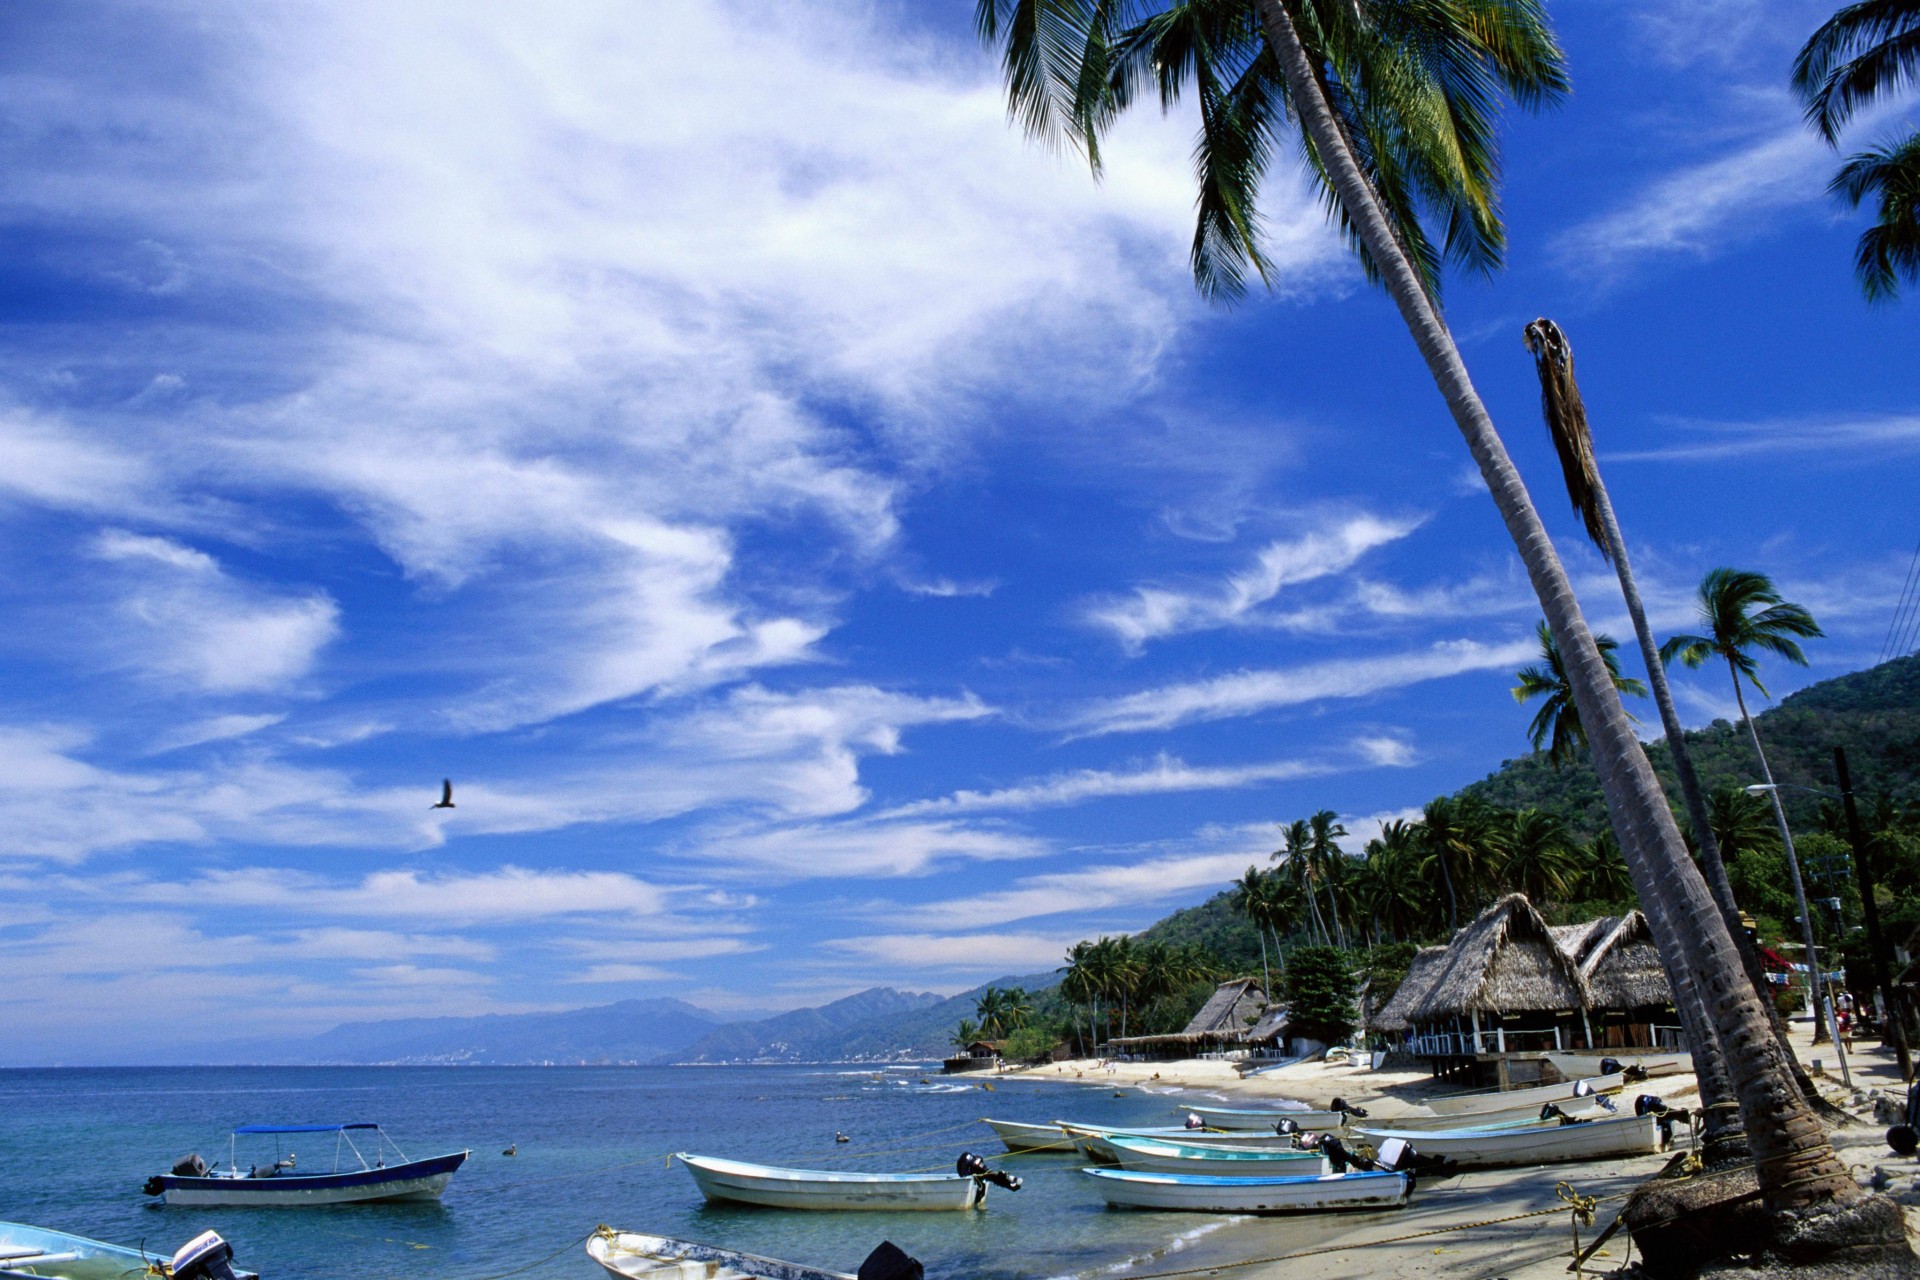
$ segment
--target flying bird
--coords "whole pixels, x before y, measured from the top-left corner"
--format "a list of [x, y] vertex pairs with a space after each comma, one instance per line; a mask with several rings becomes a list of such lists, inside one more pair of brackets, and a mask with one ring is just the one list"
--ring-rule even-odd
[[440, 801], [430, 807], [434, 809], [451, 809], [456, 807], [453, 798], [453, 785], [450, 779], [444, 779], [443, 784], [443, 792]]

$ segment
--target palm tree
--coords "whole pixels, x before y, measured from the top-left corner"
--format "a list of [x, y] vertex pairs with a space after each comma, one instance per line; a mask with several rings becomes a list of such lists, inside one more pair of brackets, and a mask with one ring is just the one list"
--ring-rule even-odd
[[1312, 828], [1307, 820], [1297, 819], [1282, 827], [1283, 847], [1270, 855], [1291, 885], [1304, 896], [1315, 931], [1322, 942], [1331, 942], [1331, 936], [1319, 910], [1318, 896], [1314, 888], [1316, 877], [1312, 852]]
[[[1094, 964], [1093, 943], [1087, 940], [1081, 940], [1072, 945], [1066, 956], [1068, 963], [1057, 971], [1063, 975], [1060, 985], [1061, 995], [1067, 1000], [1088, 1006], [1088, 1033], [1097, 1041], [1097, 1030], [1099, 990], [1093, 975]], [[1092, 1046], [1082, 1043], [1084, 1057]]]
[[1343, 884], [1346, 858], [1337, 840], [1349, 834], [1334, 811], [1324, 809], [1313, 814], [1309, 821], [1308, 858], [1314, 877], [1326, 891], [1329, 914], [1339, 946], [1345, 948], [1347, 944], [1338, 909], [1338, 898]]
[[1263, 982], [1270, 991], [1270, 972], [1266, 940], [1272, 901], [1271, 874], [1251, 864], [1245, 874], [1234, 886], [1236, 905], [1255, 927], [1260, 943], [1262, 963]]
[[1581, 867], [1571, 839], [1564, 824], [1558, 817], [1535, 808], [1524, 808], [1510, 814], [1502, 843], [1503, 860], [1501, 871], [1509, 886], [1517, 889], [1535, 901], [1564, 901], [1578, 881]]
[[989, 1039], [1003, 1038], [1006, 1034], [1004, 993], [996, 987], [988, 986], [976, 1000], [976, 1015], [979, 1019], [979, 1031], [982, 1036]]
[[[1198, 85], [1202, 135], [1196, 153], [1201, 209], [1191, 260], [1203, 291], [1231, 295], [1248, 265], [1264, 268], [1256, 246], [1259, 184], [1283, 128], [1297, 123], [1309, 165], [1366, 266], [1398, 308], [1477, 464], [1518, 552], [1568, 667], [1596, 768], [1641, 898], [1669, 901], [1704, 982], [1738, 972], [1732, 940], [1685, 849], [1660, 787], [1606, 673], [1549, 536], [1470, 378], [1436, 302], [1437, 253], [1419, 221], [1423, 211], [1446, 229], [1446, 255], [1484, 269], [1497, 263], [1502, 241], [1494, 197], [1498, 165], [1494, 125], [1503, 92], [1532, 107], [1564, 91], [1564, 64], [1536, 0], [1457, 0], [1439, 5], [1397, 0], [1162, 0], [1120, 5], [1108, 0], [977, 0], [981, 37], [1002, 43], [1010, 110], [1033, 135], [1078, 143], [1098, 171], [1098, 141], [1150, 74], [1168, 106], [1189, 82]], [[1861, 1195], [1761, 1029], [1766, 1017], [1753, 993], [1730, 990], [1713, 1004], [1720, 1038], [1739, 1047], [1739, 1092], [1766, 1203], [1780, 1213], [1853, 1202]], [[1885, 1246], [1910, 1256], [1903, 1236]]]
[[1354, 900], [1382, 934], [1395, 939], [1406, 938], [1422, 931], [1438, 914], [1432, 911], [1433, 899], [1425, 890], [1419, 866], [1421, 855], [1417, 826], [1399, 819], [1384, 823], [1379, 836], [1367, 843], [1364, 856], [1353, 877]]
[[1422, 865], [1428, 879], [1436, 868], [1446, 893], [1448, 929], [1456, 929], [1462, 898], [1470, 909], [1478, 906], [1478, 887], [1484, 882], [1494, 843], [1486, 807], [1469, 798], [1457, 799], [1442, 796], [1431, 801], [1423, 808], [1421, 821], [1417, 829], [1425, 856]]
[[[1559, 326], [1543, 316], [1523, 330], [1523, 343], [1535, 358], [1545, 422], [1556, 447], [1568, 496], [1591, 542], [1614, 567], [1633, 627], [1701, 860], [1701, 870], [1755, 996], [1773, 1032], [1778, 1053], [1805, 1099], [1816, 1097], [1813, 1086], [1788, 1043], [1785, 1026], [1771, 1000], [1759, 951], [1740, 924], [1740, 910], [1711, 826], [1708, 808], [1632, 569], [1624, 537], [1595, 457], [1589, 423], [1576, 376], [1571, 345]], [[1692, 965], [1676, 938], [1655, 928], [1664, 968], [1672, 975]], [[1690, 1033], [1697, 1042], [1706, 1033], [1703, 1026]]]
[[[1811, 36], [1794, 61], [1792, 84], [1805, 103], [1807, 121], [1829, 145], [1837, 147], [1841, 131], [1856, 109], [1869, 104], [1903, 83], [1920, 82], [1920, 0], [1864, 0], [1841, 8]], [[1865, 296], [1874, 302], [1897, 297], [1899, 276], [1920, 283], [1920, 130], [1904, 138], [1851, 156], [1829, 185], [1829, 191], [1846, 199], [1855, 208], [1870, 197], [1878, 197], [1878, 220], [1862, 234], [1856, 249], [1856, 272]]]
[[[1535, 698], [1545, 699], [1527, 730], [1534, 750], [1545, 750], [1549, 762], [1557, 769], [1574, 760], [1587, 743], [1559, 650], [1544, 621], [1536, 626], [1542, 661], [1516, 672], [1517, 685], [1510, 691], [1516, 702], [1523, 704]], [[1617, 641], [1601, 632], [1593, 638], [1614, 688], [1622, 694], [1643, 697], [1648, 692], [1645, 683], [1620, 673]]]
[[1778, 834], [1767, 802], [1736, 787], [1718, 787], [1709, 798], [1709, 827], [1724, 859], [1733, 863], [1747, 850], [1772, 851], [1780, 848]]
[[1707, 632], [1671, 636], [1659, 652], [1664, 663], [1677, 659], [1693, 669], [1716, 657], [1727, 663], [1740, 713], [1758, 761], [1786, 858], [1802, 928], [1810, 975], [1809, 990], [1816, 1012], [1816, 1039], [1820, 1038], [1819, 1002], [1822, 990], [1812, 918], [1788, 821], [1756, 726], [1744, 699], [1743, 681], [1770, 697], [1758, 676], [1757, 652], [1770, 653], [1797, 665], [1808, 665], [1798, 640], [1821, 637], [1822, 630], [1806, 608], [1783, 600], [1766, 574], [1721, 567], [1708, 572], [1698, 590], [1699, 614]]
[[1597, 836], [1588, 846], [1583, 855], [1581, 896], [1589, 900], [1611, 902], [1629, 899], [1633, 896], [1632, 880], [1621, 854], [1617, 840], [1610, 831]]
[[950, 1038], [952, 1043], [964, 1050], [969, 1049], [976, 1042], [983, 1038], [981, 1028], [971, 1020], [961, 1019]]

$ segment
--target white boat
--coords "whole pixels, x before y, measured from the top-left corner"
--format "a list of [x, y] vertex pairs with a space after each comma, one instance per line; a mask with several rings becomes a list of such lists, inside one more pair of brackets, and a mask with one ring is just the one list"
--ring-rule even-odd
[[1181, 1127], [1120, 1128], [1060, 1122], [1060, 1129], [1075, 1142], [1080, 1153], [1095, 1163], [1118, 1164], [1119, 1156], [1107, 1140], [1115, 1136], [1173, 1141], [1194, 1145], [1209, 1145], [1221, 1149], [1260, 1150], [1278, 1151], [1294, 1149], [1291, 1139], [1277, 1134], [1254, 1131], [1235, 1132], [1188, 1129]]
[[[183, 1158], [170, 1173], [150, 1177], [141, 1190], [168, 1205], [208, 1206], [293, 1207], [438, 1199], [470, 1152], [464, 1151], [411, 1161], [374, 1122], [338, 1124], [246, 1125], [231, 1130], [228, 1168], [209, 1167], [197, 1153]], [[330, 1134], [337, 1139], [331, 1171], [300, 1171], [295, 1153], [280, 1159], [277, 1142], [271, 1163], [254, 1163], [245, 1171], [238, 1169], [236, 1144], [238, 1136]], [[357, 1132], [370, 1139], [368, 1152], [362, 1152], [352, 1135]], [[384, 1152], [390, 1149], [398, 1161], [388, 1164]]]
[[1436, 1114], [1454, 1116], [1473, 1116], [1483, 1113], [1531, 1107], [1537, 1109], [1549, 1102], [1560, 1102], [1566, 1099], [1616, 1092], [1624, 1086], [1624, 1074], [1616, 1072], [1608, 1075], [1564, 1081], [1560, 1083], [1509, 1090], [1490, 1090], [1439, 1096], [1423, 1100], [1423, 1105]]
[[1054, 1152], [1069, 1154], [1076, 1150], [1076, 1141], [1065, 1133], [1058, 1124], [1039, 1124], [983, 1119], [983, 1123], [991, 1127], [1000, 1138], [1009, 1152], [1025, 1153]]
[[1423, 1155], [1446, 1157], [1464, 1167], [1537, 1164], [1600, 1159], [1660, 1152], [1661, 1138], [1656, 1116], [1619, 1116], [1566, 1126], [1556, 1122], [1529, 1126], [1479, 1127], [1420, 1130], [1362, 1127], [1353, 1130], [1353, 1138], [1376, 1146], [1394, 1137], [1406, 1141]]
[[616, 1230], [602, 1225], [586, 1242], [587, 1255], [613, 1275], [635, 1280], [855, 1280], [854, 1276], [662, 1236]]
[[1198, 1116], [1211, 1128], [1242, 1131], [1255, 1130], [1273, 1133], [1281, 1120], [1289, 1121], [1301, 1132], [1321, 1132], [1337, 1130], [1345, 1126], [1348, 1113], [1335, 1110], [1246, 1109], [1189, 1105], [1178, 1109]]
[[986, 1193], [983, 1179], [955, 1174], [900, 1174], [794, 1169], [680, 1153], [674, 1157], [687, 1168], [707, 1200], [794, 1209], [825, 1210], [967, 1210], [983, 1205]]
[[12, 1222], [0, 1222], [0, 1276], [12, 1280], [123, 1280], [130, 1276], [171, 1276], [177, 1270], [183, 1280], [230, 1274], [238, 1280], [259, 1280], [253, 1273], [232, 1269], [230, 1248], [212, 1232], [203, 1233], [169, 1258], [76, 1235]]
[[1412, 1182], [1404, 1173], [1354, 1172], [1303, 1177], [1227, 1177], [1140, 1172], [1129, 1170], [1083, 1169], [1110, 1206], [1134, 1208], [1242, 1214], [1302, 1213], [1401, 1207], [1406, 1203]]
[[1650, 1077], [1694, 1072], [1691, 1052], [1640, 1052], [1632, 1050], [1619, 1050], [1606, 1054], [1580, 1054], [1551, 1052], [1541, 1055], [1567, 1078], [1581, 1078], [1597, 1076], [1601, 1073], [1601, 1064], [1610, 1058], [1622, 1068], [1638, 1067]]
[[1330, 1172], [1326, 1159], [1318, 1152], [1299, 1150], [1230, 1150], [1182, 1145], [1170, 1142], [1110, 1135], [1103, 1140], [1123, 1168], [1151, 1172], [1205, 1174], [1225, 1176], [1307, 1176]]
[[[1464, 1117], [1410, 1112], [1368, 1122], [1372, 1127], [1414, 1130], [1434, 1130], [1470, 1126], [1475, 1128], [1524, 1127], [1542, 1123], [1541, 1106], [1526, 1106], [1507, 1111], [1483, 1112]], [[1618, 1109], [1610, 1110], [1601, 1104], [1600, 1095], [1582, 1099], [1569, 1099], [1549, 1105], [1557, 1106], [1563, 1114], [1575, 1119], [1596, 1119], [1618, 1114]]]

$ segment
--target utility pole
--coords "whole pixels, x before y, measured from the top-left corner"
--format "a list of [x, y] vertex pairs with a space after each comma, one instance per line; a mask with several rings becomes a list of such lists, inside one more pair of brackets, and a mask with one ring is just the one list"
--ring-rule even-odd
[[1883, 1025], [1890, 1025], [1902, 1081], [1910, 1081], [1914, 1076], [1911, 1052], [1906, 1038], [1904, 1020], [1888, 982], [1890, 965], [1884, 936], [1881, 930], [1866, 839], [1861, 826], [1844, 748], [1836, 746], [1834, 750], [1835, 767], [1856, 868], [1857, 881], [1861, 894], [1870, 950], [1870, 977], [1881, 1007]]

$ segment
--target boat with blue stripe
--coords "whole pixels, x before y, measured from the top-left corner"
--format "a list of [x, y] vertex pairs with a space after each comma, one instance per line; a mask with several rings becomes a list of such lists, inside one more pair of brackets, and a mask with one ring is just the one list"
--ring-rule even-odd
[[204, 1232], [171, 1255], [158, 1255], [73, 1234], [14, 1222], [0, 1222], [0, 1280], [123, 1280], [143, 1276], [171, 1276], [178, 1280], [259, 1280], [256, 1274], [233, 1267], [231, 1248], [214, 1232]]
[[[466, 1150], [413, 1161], [373, 1121], [330, 1124], [244, 1125], [231, 1130], [229, 1162], [225, 1170], [209, 1164], [195, 1152], [176, 1163], [171, 1172], [150, 1178], [142, 1190], [169, 1205], [279, 1207], [436, 1200], [443, 1194], [450, 1180], [471, 1153]], [[294, 1151], [281, 1156], [283, 1136], [333, 1134], [335, 1141], [333, 1168], [325, 1172], [300, 1170]], [[238, 1165], [238, 1138], [245, 1136], [274, 1136], [274, 1159], [268, 1163], [254, 1162], [244, 1171]]]
[[1412, 1179], [1403, 1172], [1362, 1172], [1328, 1173], [1315, 1176], [1221, 1176], [1088, 1168], [1081, 1170], [1111, 1207], [1240, 1214], [1309, 1213], [1397, 1208], [1405, 1205], [1412, 1188]]

